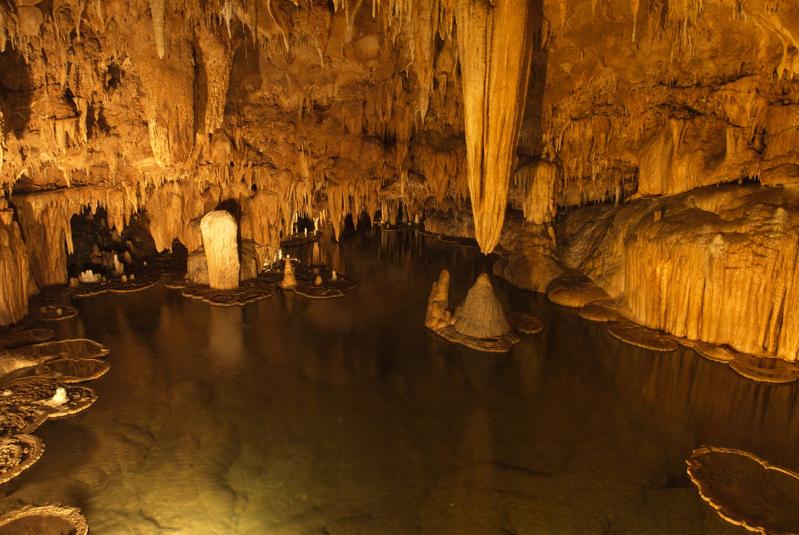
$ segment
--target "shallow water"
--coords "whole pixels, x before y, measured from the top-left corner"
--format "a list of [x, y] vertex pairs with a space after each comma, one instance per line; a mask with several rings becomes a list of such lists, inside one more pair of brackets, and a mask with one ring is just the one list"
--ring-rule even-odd
[[741, 447], [789, 468], [798, 468], [796, 386], [756, 385], [686, 349], [664, 355], [626, 346], [572, 312], [549, 305], [543, 297], [494, 282], [502, 299], [514, 310], [533, 311], [546, 321], [545, 333], [527, 337], [508, 355], [485, 354], [450, 344], [422, 327], [428, 289], [443, 266], [453, 273], [450, 301], [460, 302], [473, 279], [489, 264], [467, 249], [405, 234], [375, 235], [347, 240], [329, 261], [361, 284], [342, 299], [319, 301], [282, 293], [242, 308], [213, 307], [159, 286], [136, 294], [99, 296], [79, 302], [80, 316], [59, 326], [61, 336], [89, 336], [110, 346], [111, 372], [91, 385], [101, 397], [91, 410], [71, 420], [49, 422], [37, 432], [47, 444], [44, 457], [30, 471], [1, 488], [3, 510], [24, 504], [62, 503], [81, 507], [94, 534], [593, 534], [745, 533], [723, 522], [703, 504], [685, 474], [685, 459], [698, 444]]

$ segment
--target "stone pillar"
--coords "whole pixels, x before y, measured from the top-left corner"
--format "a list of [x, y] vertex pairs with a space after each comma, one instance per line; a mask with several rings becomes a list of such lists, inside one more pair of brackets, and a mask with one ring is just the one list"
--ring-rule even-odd
[[238, 234], [238, 227], [235, 219], [228, 211], [211, 211], [201, 219], [201, 230], [204, 248], [207, 261], [209, 283], [212, 289], [233, 289], [238, 287], [240, 267], [237, 238]]
[[11, 324], [23, 318], [27, 313], [28, 288], [29, 272], [27, 251], [17, 224], [11, 220], [12, 211], [7, 209], [0, 209], [0, 326]]

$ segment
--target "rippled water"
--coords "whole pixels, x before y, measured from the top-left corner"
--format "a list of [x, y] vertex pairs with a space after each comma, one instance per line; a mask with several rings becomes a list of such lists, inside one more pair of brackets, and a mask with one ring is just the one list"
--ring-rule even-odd
[[626, 346], [571, 312], [551, 306], [540, 296], [495, 283], [510, 309], [534, 311], [547, 321], [545, 333], [526, 338], [507, 356], [484, 354], [448, 343], [422, 327], [429, 286], [444, 266], [453, 272], [451, 301], [460, 302], [473, 279], [489, 264], [469, 250], [409, 235], [375, 235], [348, 240], [330, 261], [361, 284], [344, 298], [320, 302], [281, 292], [267, 300], [241, 308], [212, 307], [159, 286], [137, 294], [101, 296], [79, 302], [80, 317], [59, 327], [62, 335], [93, 337], [111, 347], [111, 372], [92, 384], [101, 397], [94, 407], [75, 419], [47, 423], [38, 433], [47, 444], [44, 458], [22, 477], [2, 487], [3, 507], [58, 502], [82, 508], [94, 534], [593, 534], [744, 533], [724, 523], [701, 502], [685, 474], [684, 459], [700, 444], [741, 447], [787, 467], [799, 468], [795, 386], [759, 386], [685, 349], [665, 356]]

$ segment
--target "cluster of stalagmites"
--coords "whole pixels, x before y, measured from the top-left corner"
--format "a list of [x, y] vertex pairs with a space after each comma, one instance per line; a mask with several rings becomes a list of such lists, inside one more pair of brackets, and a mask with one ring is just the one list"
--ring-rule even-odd
[[[449, 296], [450, 276], [448, 270], [442, 270], [438, 280], [434, 282], [428, 301], [425, 318], [425, 326], [447, 340], [458, 343], [477, 350], [489, 352], [507, 352], [519, 339], [508, 320], [502, 307], [494, 292], [489, 276], [485, 273], [480, 275], [468, 292], [464, 302], [453, 311], [449, 307]], [[526, 315], [516, 315], [523, 325], [519, 330], [530, 334], [541, 331], [542, 326], [536, 318]]]

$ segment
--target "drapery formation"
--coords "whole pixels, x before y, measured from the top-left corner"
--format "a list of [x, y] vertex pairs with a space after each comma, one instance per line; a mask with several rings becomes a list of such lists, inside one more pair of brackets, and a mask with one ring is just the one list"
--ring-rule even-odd
[[468, 180], [475, 226], [475, 236], [484, 254], [492, 252], [499, 240], [503, 224], [508, 195], [510, 176], [520, 129], [530, 74], [534, 32], [531, 14], [531, 0], [495, 0], [492, 4], [487, 0], [456, 0], [456, 22], [461, 65], [467, 153]]

